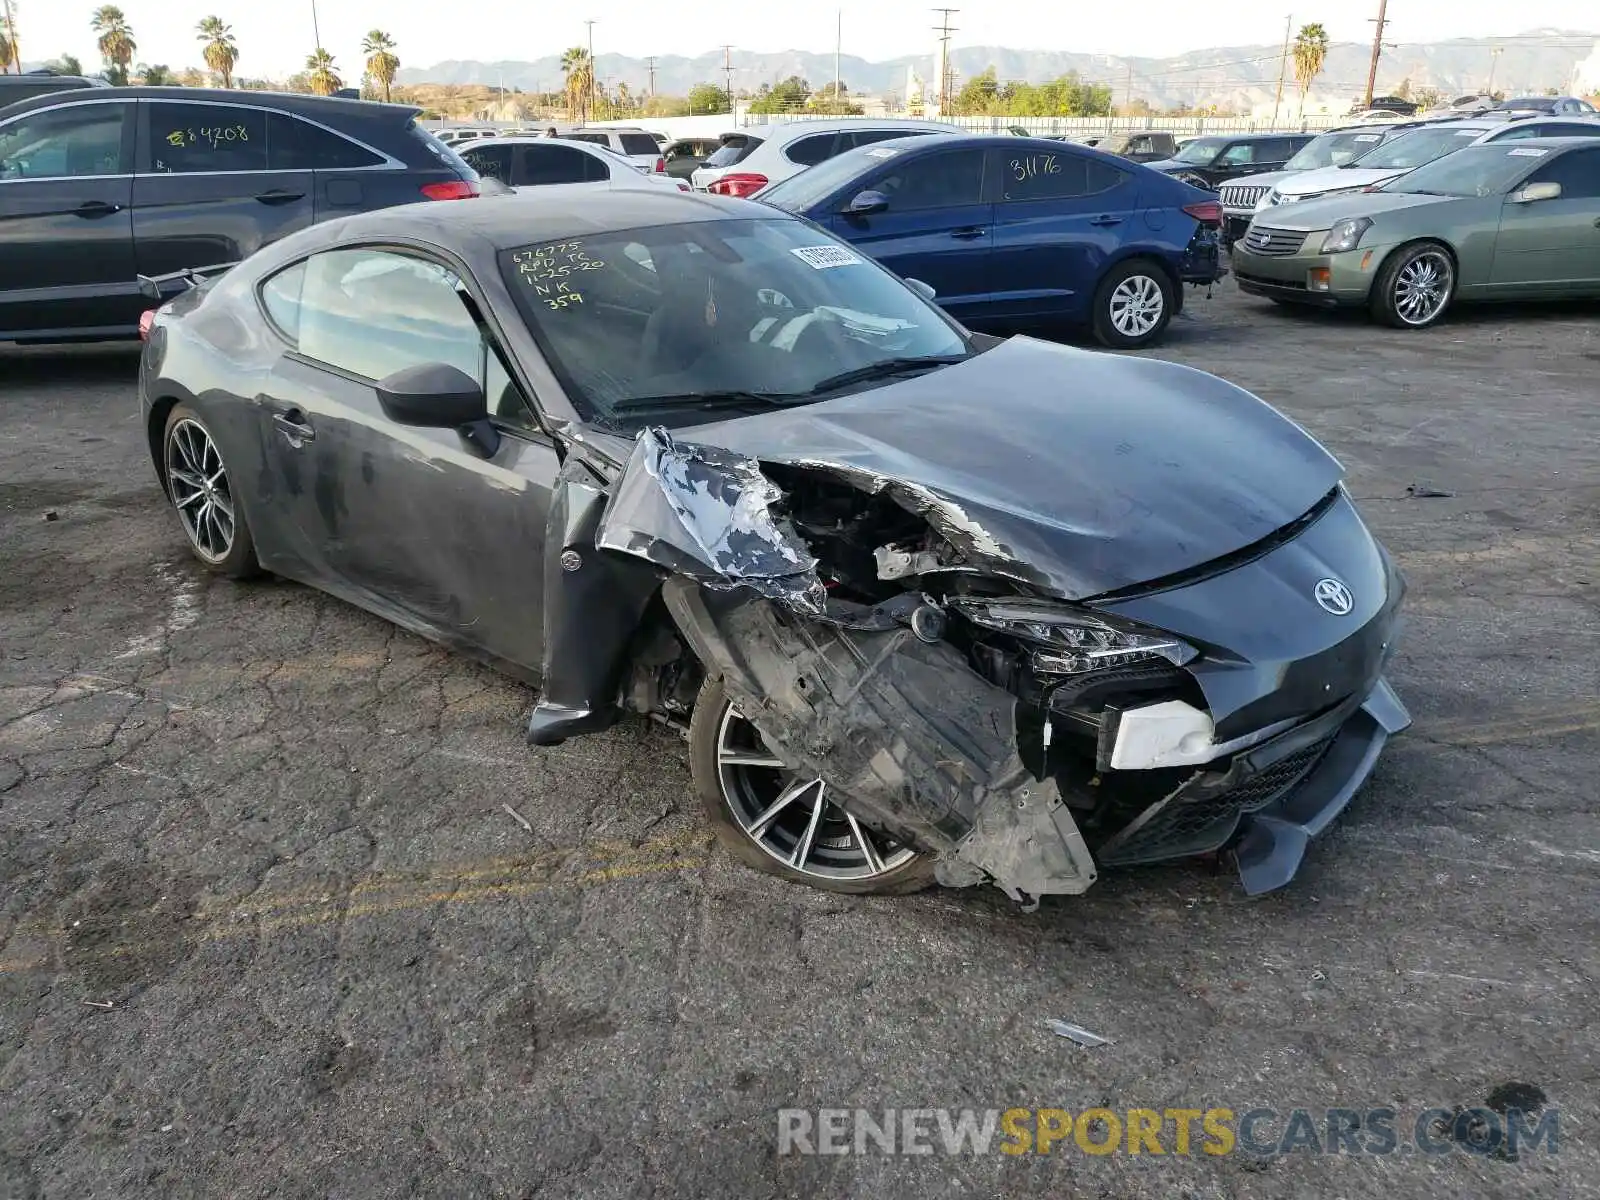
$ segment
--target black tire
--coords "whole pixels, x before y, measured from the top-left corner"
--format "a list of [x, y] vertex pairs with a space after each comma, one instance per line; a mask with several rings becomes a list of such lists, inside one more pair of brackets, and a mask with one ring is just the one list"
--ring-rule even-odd
[[[169, 499], [192, 554], [206, 571], [237, 580], [249, 579], [261, 573], [249, 527], [242, 506], [233, 495], [225, 461], [213, 435], [200, 416], [189, 406], [179, 403], [168, 414], [162, 436], [162, 462]], [[225, 549], [218, 541], [207, 547], [207, 534], [199, 531], [185, 512], [182, 502], [187, 498], [174, 476], [175, 468], [186, 471], [181, 444], [194, 454], [195, 439], [184, 431], [200, 430], [207, 440], [221, 474], [220, 487], [210, 488], [197, 499], [202, 508], [213, 496], [223, 501], [231, 511], [231, 536], [227, 537]], [[211, 525], [206, 530], [217, 533], [221, 525]]]
[[[1148, 347], [1162, 336], [1177, 309], [1174, 286], [1164, 270], [1150, 260], [1134, 259], [1117, 265], [1102, 279], [1093, 299], [1093, 331], [1097, 340], [1108, 348], [1130, 350]], [[1126, 285], [1135, 287], [1139, 298], [1140, 311], [1148, 315], [1155, 304], [1160, 305], [1149, 328], [1122, 329], [1118, 327], [1118, 318], [1113, 311], [1114, 304], [1120, 307], [1133, 299], [1119, 292]], [[1142, 325], [1145, 317], [1135, 316], [1136, 327]], [[1125, 324], [1130, 318], [1125, 316], [1121, 319]]]
[[690, 758], [693, 781], [709, 822], [722, 845], [740, 862], [760, 872], [831, 892], [860, 895], [904, 895], [922, 890], [935, 883], [933, 857], [921, 853], [900, 865], [868, 879], [833, 879], [792, 869], [764, 850], [737, 820], [724, 793], [718, 746], [725, 715], [731, 707], [721, 680], [709, 677], [701, 688], [690, 722]]
[[[1400, 247], [1385, 261], [1374, 281], [1369, 299], [1370, 310], [1376, 319], [1394, 328], [1417, 330], [1429, 328], [1444, 318], [1453, 300], [1457, 279], [1455, 262], [1448, 249], [1438, 242], [1422, 241]], [[1441, 279], [1437, 303], [1413, 310], [1417, 316], [1408, 315], [1409, 305], [1405, 295], [1408, 273], [1424, 273], [1430, 267]]]

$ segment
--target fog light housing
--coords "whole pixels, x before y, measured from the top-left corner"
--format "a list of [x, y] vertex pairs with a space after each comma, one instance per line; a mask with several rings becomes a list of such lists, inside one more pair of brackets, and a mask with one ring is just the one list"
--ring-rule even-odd
[[1327, 292], [1331, 290], [1331, 269], [1324, 267], [1311, 269], [1307, 275], [1307, 282], [1309, 290], [1316, 292]]

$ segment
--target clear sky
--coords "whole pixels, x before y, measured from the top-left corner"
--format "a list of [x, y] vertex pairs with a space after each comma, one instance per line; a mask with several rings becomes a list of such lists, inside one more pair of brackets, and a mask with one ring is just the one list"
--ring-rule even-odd
[[[935, 16], [928, 5], [902, 0], [838, 0], [821, 3], [726, 0], [577, 0], [573, 3], [513, 3], [508, 0], [316, 0], [321, 38], [348, 77], [358, 73], [361, 35], [376, 25], [397, 39], [403, 66], [425, 66], [446, 59], [534, 59], [585, 41], [584, 19], [593, 17], [595, 49], [634, 55], [703, 54], [726, 43], [753, 51], [832, 50], [836, 8], [842, 9], [844, 50], [873, 61], [933, 50]], [[953, 17], [954, 44], [1161, 56], [1217, 45], [1276, 42], [1291, 10], [1297, 24], [1320, 19], [1335, 40], [1368, 40], [1377, 0], [1233, 0], [1221, 5], [1189, 0], [1142, 0], [1135, 20], [1130, 7], [1035, 0], [941, 0], [962, 10]], [[312, 0], [121, 0], [138, 42], [138, 60], [180, 68], [201, 63], [193, 28], [201, 17], [215, 13], [231, 24], [240, 44], [240, 73], [280, 78], [298, 68], [313, 47]], [[1595, 0], [1534, 0], [1510, 6], [1502, 0], [1389, 0], [1390, 40], [1402, 42], [1511, 36], [1538, 29], [1597, 30], [1600, 14]], [[99, 60], [87, 22], [96, 5], [79, 0], [12, 0], [26, 60], [42, 60], [70, 51], [89, 68]]]

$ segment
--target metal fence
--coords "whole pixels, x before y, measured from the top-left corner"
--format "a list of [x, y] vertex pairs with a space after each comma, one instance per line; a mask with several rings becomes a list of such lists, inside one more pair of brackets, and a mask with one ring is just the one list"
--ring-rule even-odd
[[[1162, 131], [1184, 136], [1214, 134], [1318, 131], [1350, 123], [1351, 118], [1325, 114], [1291, 117], [1285, 114], [1275, 122], [1269, 118], [1176, 116], [1118, 117], [961, 117], [939, 118], [943, 123], [956, 125], [977, 132], [1003, 133], [1010, 129], [1024, 129], [1031, 135], [1061, 135], [1088, 136], [1137, 131]], [[744, 126], [784, 123], [818, 118], [816, 114], [793, 113], [768, 115], [741, 114], [740, 124]], [[872, 116], [845, 118], [822, 118], [872, 121]]]

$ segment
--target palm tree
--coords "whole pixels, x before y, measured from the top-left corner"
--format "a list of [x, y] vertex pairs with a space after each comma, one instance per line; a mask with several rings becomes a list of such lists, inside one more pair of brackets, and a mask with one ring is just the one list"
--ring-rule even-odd
[[308, 74], [308, 79], [312, 92], [319, 95], [330, 95], [343, 87], [343, 81], [337, 73], [337, 66], [330, 53], [319, 47], [315, 52], [308, 56], [305, 64]]
[[589, 101], [593, 91], [593, 68], [588, 51], [581, 47], [572, 47], [562, 55], [561, 65], [566, 81], [565, 88], [569, 117], [581, 122], [586, 119]]
[[401, 62], [394, 52], [396, 44], [392, 37], [381, 30], [373, 29], [364, 37], [362, 49], [366, 56], [366, 72], [381, 87], [383, 100], [387, 103], [391, 98], [391, 88]]
[[136, 73], [142, 85], [147, 86], [174, 86], [176, 82], [169, 67], [163, 64], [140, 64], [136, 69]]
[[1293, 56], [1296, 80], [1300, 91], [1300, 111], [1303, 118], [1306, 98], [1314, 79], [1323, 72], [1329, 48], [1329, 39], [1323, 24], [1312, 23], [1301, 27], [1293, 47]]
[[222, 88], [232, 88], [233, 70], [239, 55], [236, 41], [230, 27], [218, 17], [213, 15], [203, 18], [196, 27], [197, 38], [203, 44], [203, 58], [208, 68], [220, 77]]
[[[20, 52], [18, 39], [13, 24], [14, 10], [0, 10], [0, 73], [8, 73], [13, 67], [20, 75]], [[7, 11], [11, 13], [10, 19], [6, 16]]]
[[99, 36], [97, 44], [106, 65], [106, 78], [113, 84], [126, 86], [128, 79], [128, 70], [137, 48], [133, 33], [122, 10], [114, 5], [104, 5], [93, 12], [90, 29]]
[[[61, 75], [76, 76], [82, 76], [84, 72], [81, 62], [76, 56], [69, 54], [64, 54], [49, 62], [47, 66]], [[3, 51], [0, 51], [0, 65], [3, 65]]]

